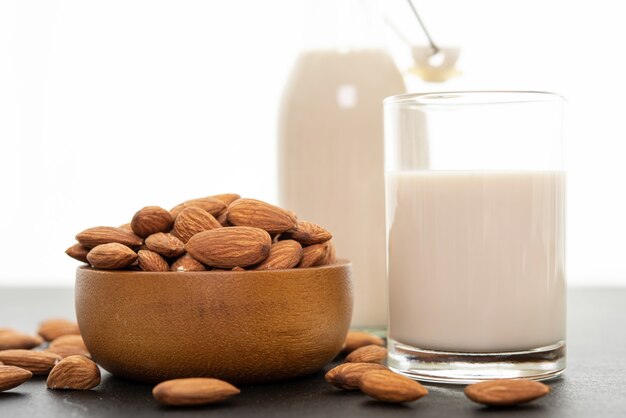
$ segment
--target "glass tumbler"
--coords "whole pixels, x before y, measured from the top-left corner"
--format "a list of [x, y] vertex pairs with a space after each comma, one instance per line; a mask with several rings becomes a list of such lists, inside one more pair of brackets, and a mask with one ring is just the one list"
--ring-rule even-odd
[[388, 365], [395, 371], [417, 379], [436, 382], [465, 383], [498, 378], [526, 378], [541, 380], [556, 377], [565, 370], [566, 293], [564, 244], [565, 174], [563, 170], [562, 129], [563, 98], [547, 92], [484, 91], [416, 94], [394, 96], [384, 100], [389, 319], [388, 340]]

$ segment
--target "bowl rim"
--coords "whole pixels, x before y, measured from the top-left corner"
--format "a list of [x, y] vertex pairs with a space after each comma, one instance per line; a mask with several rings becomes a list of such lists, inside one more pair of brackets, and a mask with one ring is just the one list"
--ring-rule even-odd
[[198, 271], [191, 271], [183, 272], [177, 271], [155, 272], [151, 271], [131, 270], [122, 269], [116, 270], [112, 270], [95, 268], [87, 264], [77, 267], [76, 271], [87, 271], [105, 274], [113, 274], [117, 275], [121, 274], [144, 275], [181, 275], [183, 278], [185, 274], [202, 275], [219, 275], [232, 273], [233, 274], [248, 274], [261, 273], [265, 274], [269, 273], [290, 272], [307, 272], [339, 268], [351, 267], [352, 261], [345, 259], [338, 259], [333, 263], [320, 266], [301, 268], [277, 269], [255, 270], [222, 270], [216, 271], [212, 270]]

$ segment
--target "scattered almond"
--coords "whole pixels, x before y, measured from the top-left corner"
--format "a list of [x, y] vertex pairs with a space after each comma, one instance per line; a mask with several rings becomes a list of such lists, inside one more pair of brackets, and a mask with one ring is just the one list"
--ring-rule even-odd
[[101, 226], [86, 229], [76, 236], [76, 240], [82, 245], [88, 248], [93, 248], [102, 244], [117, 243], [132, 247], [136, 247], [142, 245], [142, 239], [133, 233], [121, 228]]
[[271, 238], [265, 230], [252, 227], [225, 227], [205, 231], [195, 235], [189, 240], [186, 246], [188, 252], [191, 256], [204, 264], [214, 267], [230, 269], [237, 266], [245, 267], [259, 263], [268, 256], [271, 245]]
[[87, 254], [87, 259], [92, 266], [101, 269], [122, 269], [127, 267], [134, 263], [137, 259], [137, 254], [131, 249], [125, 245], [118, 243], [109, 243], [107, 244], [102, 244], [95, 247]]
[[158, 206], [147, 206], [136, 212], [132, 219], [130, 224], [133, 232], [138, 236], [142, 238], [145, 238], [157, 232], [168, 232], [172, 227], [174, 221], [170, 212]]
[[19, 367], [11, 366], [6, 366], [0, 365], [0, 392], [2, 392], [16, 387], [27, 381], [32, 377], [33, 373], [27, 370], [23, 369]]
[[231, 271], [246, 271], [245, 268], [239, 267], [240, 266], [236, 266], [232, 268]]
[[364, 393], [375, 399], [386, 402], [401, 403], [414, 401], [428, 394], [428, 390], [418, 382], [406, 377], [392, 372], [388, 370], [371, 370], [365, 372], [361, 377], [359, 387]]
[[40, 337], [22, 333], [11, 329], [0, 329], [0, 350], [13, 349], [30, 349], [38, 346], [43, 343], [43, 339]]
[[99, 385], [101, 380], [101, 375], [98, 366], [91, 360], [85, 357], [78, 355], [63, 358], [51, 371], [47, 379], [47, 387], [51, 389], [89, 390]]
[[323, 244], [317, 244], [306, 247], [304, 247], [301, 260], [297, 267], [302, 268], [314, 267], [322, 264], [326, 254], [327, 247]]
[[375, 335], [369, 333], [358, 331], [349, 331], [346, 337], [344, 345], [343, 351], [349, 353], [361, 347], [373, 344], [373, 345], [384, 346], [385, 344], [383, 339]]
[[164, 257], [176, 257], [184, 253], [185, 251], [184, 243], [177, 237], [169, 233], [158, 232], [150, 235], [145, 240], [145, 244], [146, 248], [159, 254]]
[[0, 350], [0, 361], [5, 365], [20, 367], [33, 373], [34, 374], [48, 374], [55, 364], [61, 360], [61, 357], [53, 353], [42, 351], [34, 351], [23, 349]]
[[382, 364], [386, 361], [387, 357], [387, 349], [378, 345], [368, 345], [356, 349], [349, 354], [346, 358], [346, 362], [361, 363], [377, 363]]
[[239, 226], [246, 226], [259, 228], [265, 230], [271, 234], [277, 234], [295, 228], [297, 223], [297, 219], [294, 214], [277, 206], [272, 205], [265, 202], [253, 199], [239, 199], [228, 205], [228, 221], [234, 225]]
[[145, 271], [160, 272], [165, 272], [170, 270], [170, 267], [166, 260], [160, 255], [158, 253], [148, 250], [139, 250], [137, 254], [139, 266]]
[[288, 231], [281, 235], [281, 239], [292, 239], [297, 241], [304, 246], [307, 246], [315, 244], [320, 244], [329, 241], [332, 237], [331, 233], [322, 227], [311, 222], [302, 220], [298, 220], [296, 227]]
[[291, 240], [284, 240], [272, 244], [267, 258], [255, 267], [256, 270], [263, 270], [286, 269], [296, 267], [301, 260], [303, 251], [302, 246], [297, 241]]
[[83, 246], [79, 243], [76, 243], [67, 249], [65, 252], [67, 255], [79, 261], [87, 263], [88, 262], [86, 257], [89, 251], [89, 249]]
[[79, 335], [64, 335], [53, 340], [49, 345], [46, 351], [56, 354], [63, 358], [73, 355], [81, 355], [88, 358], [92, 358], [81, 336]]
[[184, 255], [180, 257], [172, 263], [170, 270], [173, 271], [183, 272], [198, 271], [205, 271], [206, 267], [201, 263], [188, 254], [184, 254]]
[[493, 406], [509, 406], [529, 402], [548, 394], [550, 390], [549, 386], [539, 382], [529, 380], [517, 379], [501, 379], [482, 382], [466, 386], [464, 390], [465, 395], [473, 401], [481, 404]]
[[197, 207], [189, 207], [184, 209], [183, 209], [177, 217], [174, 224], [174, 233], [182, 242], [187, 243], [191, 237], [201, 232], [222, 227], [220, 223], [209, 213]]
[[218, 216], [228, 206], [221, 200], [216, 198], [210, 197], [192, 199], [178, 205], [169, 211], [175, 219], [185, 209], [191, 207], [195, 207], [203, 210], [209, 213], [214, 216]]
[[359, 388], [361, 378], [365, 372], [372, 370], [387, 370], [387, 368], [381, 364], [369, 363], [344, 363], [335, 367], [326, 373], [325, 378], [327, 382], [336, 387], [345, 390], [354, 390]]
[[154, 387], [152, 392], [155, 399], [160, 403], [166, 405], [184, 406], [208, 404], [222, 401], [240, 393], [240, 390], [228, 383], [219, 379], [207, 378], [186, 378], [165, 381]]
[[77, 323], [72, 321], [60, 318], [51, 318], [40, 323], [38, 331], [38, 334], [47, 341], [52, 341], [62, 336], [69, 335], [79, 335], [80, 331]]

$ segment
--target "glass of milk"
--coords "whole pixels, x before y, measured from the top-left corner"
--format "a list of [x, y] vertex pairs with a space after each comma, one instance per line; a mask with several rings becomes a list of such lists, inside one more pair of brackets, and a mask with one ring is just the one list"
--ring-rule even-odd
[[389, 317], [389, 365], [393, 370], [420, 380], [457, 383], [503, 378], [549, 379], [560, 375], [565, 369], [566, 293], [565, 260], [565, 176], [562, 158], [562, 96], [545, 92], [486, 91], [415, 94], [394, 96], [384, 100]]

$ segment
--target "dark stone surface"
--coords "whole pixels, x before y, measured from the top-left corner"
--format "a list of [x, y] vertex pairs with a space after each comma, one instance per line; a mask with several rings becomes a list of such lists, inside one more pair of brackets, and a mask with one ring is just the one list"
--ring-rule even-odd
[[[407, 405], [391, 405], [379, 403], [358, 392], [339, 392], [325, 383], [322, 372], [304, 379], [280, 383], [242, 387], [241, 395], [221, 404], [196, 408], [176, 409], [160, 407], [151, 397], [151, 386], [117, 379], [104, 371], [102, 384], [93, 391], [54, 391], [45, 389], [45, 378], [37, 377], [17, 388], [0, 394], [0, 417], [131, 417], [135, 418], [160, 416], [177, 417], [209, 416], [230, 417], [347, 417], [461, 417], [465, 416], [556, 417], [626, 417], [626, 289], [606, 289], [580, 288], [569, 291], [568, 368], [563, 378], [549, 383], [553, 393], [531, 404], [507, 409], [486, 408], [471, 402], [464, 397], [461, 386], [427, 385], [431, 393], [421, 400]], [[0, 327], [8, 326], [33, 332], [40, 320], [52, 316], [73, 317], [73, 297], [71, 289], [12, 289], [0, 288]]]

